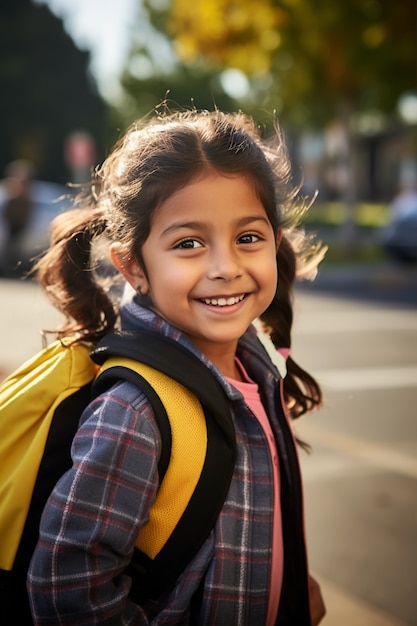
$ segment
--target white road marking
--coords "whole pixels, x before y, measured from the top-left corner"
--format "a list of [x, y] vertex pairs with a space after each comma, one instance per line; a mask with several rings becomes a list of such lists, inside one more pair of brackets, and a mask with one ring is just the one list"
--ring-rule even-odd
[[315, 370], [314, 375], [321, 385], [335, 391], [358, 390], [390, 388], [415, 387], [417, 390], [417, 365], [409, 365], [411, 366], [379, 367], [374, 367], [343, 369]]
[[296, 312], [294, 326], [294, 330], [297, 335], [325, 333], [365, 332], [386, 330], [397, 331], [408, 331], [417, 330], [417, 316], [415, 311], [393, 310], [394, 309], [382, 310], [371, 309], [373, 310], [330, 311], [327, 313], [320, 312], [316, 313], [308, 313], [305, 311]]
[[[302, 424], [297, 430], [297, 434], [314, 446], [316, 441], [316, 443], [338, 453], [345, 454], [352, 458], [357, 458], [362, 460], [368, 465], [386, 470], [390, 470], [413, 479], [417, 479], [417, 457], [398, 452], [383, 445], [367, 441], [345, 434], [336, 433], [315, 425], [307, 424]], [[332, 470], [327, 475], [333, 475]]]

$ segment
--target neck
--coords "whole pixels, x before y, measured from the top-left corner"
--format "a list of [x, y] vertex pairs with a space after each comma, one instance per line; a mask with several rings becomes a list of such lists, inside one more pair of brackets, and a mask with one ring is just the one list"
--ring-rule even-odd
[[199, 345], [198, 341], [193, 340], [196, 344], [212, 363], [219, 369], [223, 376], [237, 380], [243, 380], [241, 373], [235, 359], [236, 354], [237, 342], [233, 342], [227, 345], [223, 344], [217, 344], [213, 350], [213, 344], [209, 345]]

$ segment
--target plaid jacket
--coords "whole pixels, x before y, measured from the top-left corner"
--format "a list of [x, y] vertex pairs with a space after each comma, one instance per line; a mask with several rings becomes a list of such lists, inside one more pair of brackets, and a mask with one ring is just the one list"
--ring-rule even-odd
[[[46, 507], [41, 524], [40, 539], [30, 567], [28, 585], [35, 625], [146, 625], [179, 624], [229, 626], [262, 626], [266, 621], [270, 585], [273, 500], [271, 459], [264, 432], [239, 393], [182, 333], [134, 300], [122, 309], [122, 325], [124, 329], [152, 328], [178, 341], [199, 356], [223, 386], [230, 401], [237, 442], [237, 462], [227, 498], [213, 530], [194, 559], [180, 577], [174, 589], [156, 602], [148, 602], [140, 606], [129, 600], [130, 578], [123, 573], [130, 560], [137, 535], [146, 521], [158, 487], [157, 464], [161, 448], [161, 439], [150, 407], [144, 394], [129, 382], [122, 382], [93, 401], [84, 412], [73, 445], [73, 467], [58, 483]], [[310, 625], [308, 605], [307, 570], [304, 539], [301, 486], [295, 446], [282, 409], [279, 376], [251, 328], [239, 342], [238, 355], [252, 379], [258, 383], [264, 405], [275, 435], [280, 456], [284, 551], [284, 578], [277, 624]]]

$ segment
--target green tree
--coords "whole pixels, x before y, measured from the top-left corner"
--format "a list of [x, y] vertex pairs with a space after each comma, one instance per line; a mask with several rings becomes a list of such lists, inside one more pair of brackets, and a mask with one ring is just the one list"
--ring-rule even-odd
[[[207, 86], [218, 88], [217, 103], [222, 108], [221, 96], [229, 93], [230, 109], [243, 108], [261, 122], [270, 122], [275, 110], [281, 123], [288, 129], [324, 128], [333, 120], [338, 120], [338, 133], [344, 138], [336, 158], [345, 170], [346, 226], [343, 237], [349, 247], [354, 239], [353, 215], [356, 198], [354, 145], [358, 129], [378, 130], [395, 122], [398, 99], [403, 93], [416, 91], [417, 65], [416, 0], [351, 0], [344, 2], [329, 0], [200, 0], [191, 6], [188, 0], [144, 0], [154, 32], [171, 42], [173, 60], [170, 67], [162, 67], [153, 72], [150, 80], [143, 78], [138, 82], [130, 75], [129, 93], [153, 93], [147, 104], [150, 108], [178, 78], [185, 89], [175, 100], [184, 106], [184, 92], [194, 97], [198, 91], [198, 77], [202, 76], [206, 92], [196, 106], [212, 106], [213, 97], [207, 102]], [[226, 70], [238, 70], [247, 78], [249, 89], [233, 100], [233, 91], [225, 83]], [[145, 44], [139, 54], [150, 59], [154, 70], [157, 64]], [[157, 85], [156, 91], [147, 88]]]
[[177, 53], [186, 63], [196, 63], [201, 57], [216, 68], [237, 67], [250, 77], [254, 93], [261, 107], [274, 108], [297, 124], [315, 123], [320, 124], [343, 111], [378, 111], [389, 114], [394, 111], [399, 96], [404, 92], [416, 89], [417, 67], [416, 0], [351, 0], [345, 3], [328, 0], [200, 0], [190, 12], [187, 0], [172, 0], [170, 12], [167, 16], [166, 28], [174, 40]]
[[98, 93], [93, 79], [88, 72], [89, 53], [79, 50], [64, 29], [61, 20], [52, 14], [46, 6], [36, 5], [29, 0], [3, 0], [0, 4], [0, 79], [2, 94], [0, 101], [0, 176], [8, 162], [17, 158], [27, 158], [35, 163], [38, 178], [65, 182], [70, 178], [64, 156], [64, 142], [69, 133], [80, 128], [88, 131], [95, 138], [99, 158], [107, 142], [106, 127], [106, 105]]

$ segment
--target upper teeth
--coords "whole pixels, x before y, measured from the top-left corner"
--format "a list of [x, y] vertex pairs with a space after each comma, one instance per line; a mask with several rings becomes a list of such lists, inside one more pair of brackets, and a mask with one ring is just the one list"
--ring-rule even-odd
[[210, 305], [221, 306], [232, 305], [237, 303], [241, 301], [244, 297], [244, 295], [239, 296], [226, 298], [217, 298], [209, 299], [207, 298], [203, 300], [206, 304]]

